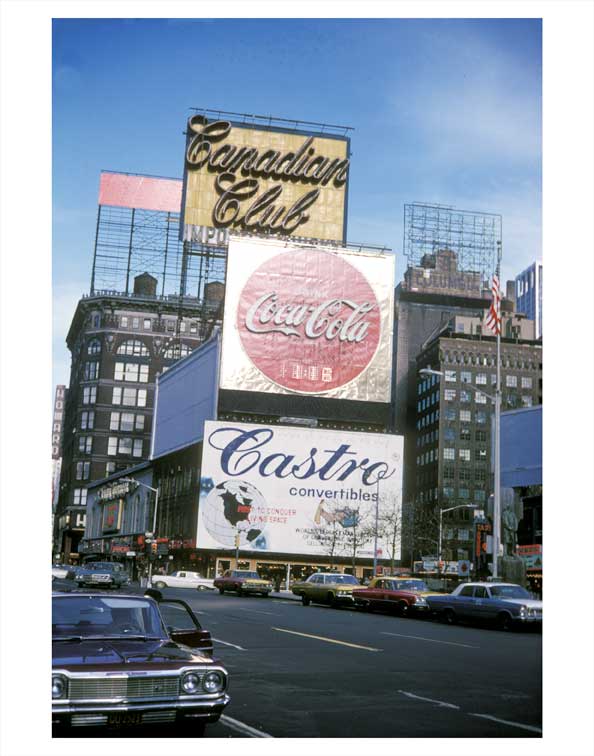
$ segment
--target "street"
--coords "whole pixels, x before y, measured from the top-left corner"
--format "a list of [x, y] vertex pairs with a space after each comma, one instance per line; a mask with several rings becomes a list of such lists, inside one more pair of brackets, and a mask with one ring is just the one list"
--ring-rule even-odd
[[300, 601], [272, 598], [246, 597], [181, 589], [166, 589], [163, 596], [184, 599], [192, 606], [204, 628], [212, 632], [216, 656], [229, 668], [231, 702], [220, 722], [207, 728], [206, 737], [541, 737], [541, 661], [542, 635], [538, 632], [505, 632], [472, 626], [448, 626], [425, 619], [402, 619], [394, 616], [313, 605], [303, 607]]

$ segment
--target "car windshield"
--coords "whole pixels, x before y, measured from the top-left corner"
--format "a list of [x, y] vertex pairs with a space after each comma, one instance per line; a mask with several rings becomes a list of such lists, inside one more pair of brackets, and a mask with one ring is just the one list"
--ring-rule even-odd
[[127, 637], [136, 636], [166, 638], [158, 609], [154, 603], [144, 598], [118, 597], [86, 596], [72, 596], [54, 597], [52, 604], [52, 634], [54, 639], [101, 637]]
[[95, 571], [112, 571], [115, 569], [113, 564], [109, 563], [88, 563], [84, 565], [84, 569]]
[[514, 585], [498, 585], [496, 586], [490, 586], [490, 589], [492, 597], [503, 598], [524, 598], [528, 599], [531, 598], [530, 593], [520, 586]]
[[330, 582], [340, 584], [350, 584], [359, 585], [359, 581], [355, 577], [351, 575], [344, 575], [340, 574], [330, 578]]
[[248, 578], [255, 579], [260, 579], [260, 577], [258, 573], [254, 571], [237, 571], [234, 573], [234, 577]]
[[415, 592], [421, 592], [428, 591], [428, 588], [425, 582], [420, 580], [400, 580], [398, 581], [394, 581], [397, 590], [406, 590]]

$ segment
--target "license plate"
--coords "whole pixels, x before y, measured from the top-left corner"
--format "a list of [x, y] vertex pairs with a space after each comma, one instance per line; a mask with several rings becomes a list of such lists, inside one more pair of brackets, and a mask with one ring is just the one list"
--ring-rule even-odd
[[114, 712], [108, 714], [107, 724], [111, 726], [136, 725], [141, 724], [142, 720], [142, 712]]

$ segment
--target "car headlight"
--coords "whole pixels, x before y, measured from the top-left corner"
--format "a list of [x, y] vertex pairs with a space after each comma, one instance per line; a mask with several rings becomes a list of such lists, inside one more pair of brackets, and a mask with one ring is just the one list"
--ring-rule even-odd
[[189, 694], [194, 694], [198, 692], [200, 688], [200, 678], [198, 674], [194, 672], [190, 672], [185, 674], [182, 678], [181, 684], [183, 692]]
[[76, 574], [75, 578], [76, 580], [80, 580], [83, 579], [84, 576], [81, 574]]
[[415, 604], [420, 605], [426, 605], [427, 603], [424, 597], [416, 597]]
[[221, 692], [225, 686], [225, 680], [223, 675], [217, 671], [211, 671], [206, 674], [203, 679], [203, 687], [206, 692], [211, 693]]
[[58, 699], [66, 697], [67, 689], [67, 682], [66, 678], [61, 675], [52, 675], [52, 699]]

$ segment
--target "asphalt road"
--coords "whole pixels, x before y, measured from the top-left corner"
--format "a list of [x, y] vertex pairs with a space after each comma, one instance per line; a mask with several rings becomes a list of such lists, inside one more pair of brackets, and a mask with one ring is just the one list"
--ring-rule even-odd
[[443, 625], [439, 622], [312, 605], [304, 608], [300, 602], [178, 589], [164, 589], [164, 597], [183, 598], [192, 606], [204, 627], [212, 632], [216, 656], [229, 668], [231, 702], [220, 722], [207, 728], [208, 737], [541, 737], [541, 663], [542, 635], [537, 632], [503, 632], [487, 628]]

